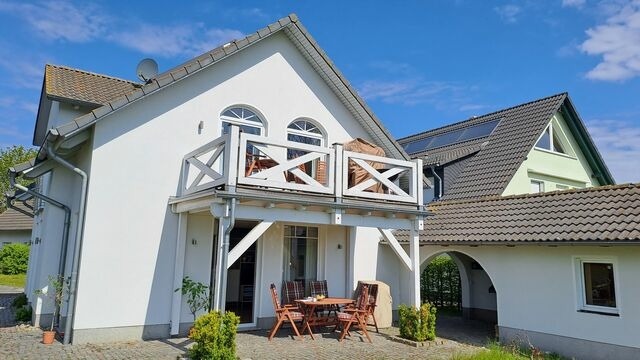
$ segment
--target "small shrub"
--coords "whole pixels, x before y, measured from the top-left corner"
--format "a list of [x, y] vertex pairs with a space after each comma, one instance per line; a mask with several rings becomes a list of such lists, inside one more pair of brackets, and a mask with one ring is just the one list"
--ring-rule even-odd
[[26, 305], [17, 309], [15, 315], [15, 320], [19, 322], [30, 322], [32, 318], [32, 309], [30, 306]]
[[399, 310], [399, 320], [400, 336], [410, 340], [417, 341], [434, 340], [436, 336], [435, 332], [436, 314], [437, 308], [429, 303], [423, 303], [419, 309], [410, 306], [400, 305]]
[[28, 301], [26, 294], [23, 293], [19, 295], [12, 301], [12, 307], [17, 309], [27, 305]]
[[200, 317], [195, 321], [194, 326], [188, 337], [195, 342], [194, 346], [189, 350], [189, 356], [194, 359], [236, 359], [236, 344], [235, 342], [237, 329], [240, 319], [232, 312], [221, 313], [216, 311], [213, 311]]
[[21, 243], [12, 243], [4, 246], [0, 251], [0, 273], [7, 275], [12, 275], [26, 273], [28, 264], [29, 250], [29, 245]]

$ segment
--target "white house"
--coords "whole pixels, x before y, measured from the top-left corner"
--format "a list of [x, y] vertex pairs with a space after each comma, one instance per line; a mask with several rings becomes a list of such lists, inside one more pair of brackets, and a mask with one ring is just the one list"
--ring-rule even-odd
[[[71, 295], [62, 310], [66, 341], [77, 343], [164, 337], [184, 333], [193, 320], [177, 288], [185, 276], [212, 286], [214, 309], [231, 309], [242, 315], [241, 328], [269, 328], [274, 316], [267, 286], [289, 280], [327, 279], [330, 296], [350, 296], [359, 280], [380, 280], [390, 285], [394, 304], [419, 304], [419, 275], [430, 259], [444, 251], [453, 254], [463, 277], [463, 305], [468, 316], [496, 321], [504, 341], [525, 336], [546, 349], [589, 357], [638, 358], [640, 343], [636, 334], [640, 316], [634, 301], [638, 298], [640, 197], [637, 186], [605, 187], [614, 183], [565, 93], [396, 142], [293, 14], [245, 38], [226, 44], [141, 84], [60, 66], [47, 65], [34, 139], [40, 151], [36, 160], [13, 167], [11, 177], [40, 178], [38, 190], [19, 189], [41, 199], [33, 234], [43, 240], [32, 248], [26, 293], [47, 286], [47, 275], [62, 272], [71, 280]], [[384, 151], [385, 156], [357, 153], [342, 146], [357, 138]], [[30, 294], [36, 324], [51, 317], [52, 307]], [[586, 212], [574, 202], [585, 200], [610, 204], [599, 212]], [[550, 194], [518, 195], [534, 189], [587, 188]], [[594, 299], [593, 289], [605, 285], [614, 291], [602, 289]], [[580, 235], [580, 228], [591, 229], [590, 238]], [[352, 182], [354, 166], [363, 177]], [[548, 237], [567, 228], [567, 236]], [[614, 223], [624, 228], [606, 232]], [[526, 231], [531, 222], [539, 225]]]
[[[394, 284], [394, 298], [399, 303], [419, 304], [418, 232], [426, 215], [422, 203], [423, 178], [421, 160], [410, 160], [293, 15], [239, 40], [220, 47], [140, 84], [59, 66], [47, 65], [34, 142], [41, 149], [35, 161], [14, 167], [12, 177], [41, 178], [39, 189], [29, 193], [43, 200], [43, 210], [37, 213], [35, 233], [44, 240], [32, 250], [27, 295], [47, 285], [47, 275], [63, 271], [70, 279], [71, 295], [62, 310], [66, 339], [75, 343], [164, 337], [185, 333], [192, 319], [178, 289], [184, 276], [211, 285], [215, 309], [232, 308], [242, 316], [241, 328], [270, 327], [274, 314], [268, 290], [269, 284], [290, 280], [327, 279], [331, 296], [351, 296], [358, 280], [384, 279], [384, 273], [395, 279], [398, 269], [376, 270], [375, 259], [382, 231], [388, 234], [405, 270], [404, 282]], [[356, 139], [378, 146], [387, 156], [378, 156], [349, 151], [341, 145]], [[387, 229], [409, 229], [414, 235], [409, 252], [401, 247]], [[30, 294], [37, 323], [51, 317], [52, 307]], [[354, 166], [367, 175], [359, 182], [349, 181]], [[64, 227], [65, 206], [69, 208], [70, 227]], [[384, 186], [385, 192], [368, 191]]]

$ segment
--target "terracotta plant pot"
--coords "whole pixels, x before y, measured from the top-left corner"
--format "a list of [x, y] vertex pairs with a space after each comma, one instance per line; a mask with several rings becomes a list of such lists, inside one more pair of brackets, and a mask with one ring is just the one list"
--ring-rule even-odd
[[43, 344], [52, 344], [54, 341], [56, 332], [54, 331], [44, 331], [43, 334], [43, 341], [42, 339]]

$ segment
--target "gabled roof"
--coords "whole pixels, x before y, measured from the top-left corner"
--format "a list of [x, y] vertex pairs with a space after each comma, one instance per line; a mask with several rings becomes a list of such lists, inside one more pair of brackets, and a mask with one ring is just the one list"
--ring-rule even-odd
[[82, 105], [91, 105], [100, 106], [106, 104], [110, 101], [127, 94], [142, 85], [134, 82], [104, 75], [81, 70], [57, 65], [47, 64], [45, 67], [45, 88], [46, 94], [50, 99], [59, 100]]
[[[420, 232], [420, 243], [441, 244], [464, 243], [468, 244], [487, 243], [526, 243], [537, 242], [552, 243], [591, 242], [623, 244], [633, 242], [640, 242], [640, 184], [625, 184], [625, 185], [593, 187], [582, 189], [470, 200], [432, 202], [428, 209], [432, 215], [427, 218], [424, 226], [425, 230]], [[396, 238], [401, 241], [408, 241], [409, 231], [396, 231]]]
[[606, 185], [615, 183], [598, 151], [571, 103], [567, 93], [562, 93], [477, 117], [464, 121], [400, 139], [398, 143], [405, 144], [411, 141], [462, 129], [499, 119], [499, 123], [493, 132], [488, 136], [424, 152], [414, 153], [411, 157], [423, 157], [428, 165], [438, 164], [442, 165], [470, 155], [472, 159], [443, 197], [443, 200], [464, 199], [501, 195], [523, 161], [555, 113], [561, 112], [577, 140], [594, 173], [601, 183]]
[[[86, 129], [116, 111], [167, 87], [219, 62], [276, 33], [283, 32], [295, 45], [353, 115], [361, 124], [378, 145], [382, 146], [388, 155], [401, 158], [410, 158], [403, 150], [345, 78], [300, 22], [294, 13], [247, 36], [214, 49], [158, 76], [139, 88], [110, 101], [97, 109], [68, 123], [51, 130], [47, 136], [56, 139], [60, 137], [68, 137]], [[45, 154], [41, 151], [40, 158], [44, 158]]]
[[8, 208], [4, 212], [0, 213], [0, 231], [30, 230], [32, 229], [33, 223], [33, 218], [23, 212], [33, 214], [33, 209], [29, 208], [17, 200], [14, 205], [16, 207], [21, 210], [16, 210], [12, 208]]

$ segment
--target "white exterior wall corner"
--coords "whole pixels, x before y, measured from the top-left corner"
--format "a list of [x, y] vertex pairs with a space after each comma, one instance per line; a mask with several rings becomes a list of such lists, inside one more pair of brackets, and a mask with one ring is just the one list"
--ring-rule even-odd
[[[276, 34], [215, 65], [127, 107], [96, 123], [95, 127], [78, 299], [75, 329], [168, 324], [170, 317], [173, 267], [178, 216], [170, 212], [167, 203], [168, 197], [177, 193], [183, 155], [221, 135], [218, 115], [228, 106], [245, 104], [257, 109], [265, 117], [268, 137], [286, 140], [286, 126], [295, 119], [305, 117], [318, 121], [327, 133], [327, 144], [347, 141], [355, 137], [369, 138], [360, 125], [284, 34]], [[263, 272], [264, 281], [281, 279], [281, 267], [277, 275]], [[204, 128], [198, 134], [198, 123], [204, 121]], [[260, 303], [259, 310], [268, 305]]]
[[[64, 211], [44, 201], [44, 209], [40, 215], [41, 219], [37, 223], [38, 228], [34, 233], [32, 240], [33, 252], [37, 257], [29, 263], [30, 270], [28, 288], [30, 292], [40, 289], [46, 289], [49, 285], [49, 276], [57, 274], [60, 258], [64, 220]], [[76, 174], [58, 165], [53, 167], [52, 171], [44, 175], [44, 184], [42, 193], [68, 206], [71, 210], [71, 214], [66, 262], [66, 277], [70, 274], [79, 210], [79, 201], [81, 180]], [[77, 153], [70, 157], [69, 161], [83, 169], [90, 169], [91, 143], [90, 141], [79, 149]], [[39, 314], [49, 314], [53, 312], [53, 304], [40, 296], [34, 296], [32, 302], [35, 318], [39, 319]], [[62, 302], [62, 314], [66, 313], [66, 302]], [[35, 236], [40, 238], [39, 244], [35, 244]]]
[[[501, 327], [539, 333], [633, 348], [640, 348], [640, 339], [635, 331], [640, 323], [640, 307], [636, 306], [637, 300], [640, 296], [640, 264], [637, 260], [640, 256], [640, 246], [614, 246], [610, 247], [584, 246], [563, 246], [553, 247], [533, 245], [520, 245], [509, 247], [499, 245], [471, 247], [467, 246], [443, 246], [428, 245], [421, 247], [421, 259], [428, 259], [439, 253], [456, 251], [467, 255], [479, 262], [491, 279], [497, 292], [498, 325]], [[594, 257], [616, 258], [619, 292], [616, 297], [620, 310], [620, 317], [578, 312], [578, 295], [575, 273], [575, 257]]]

